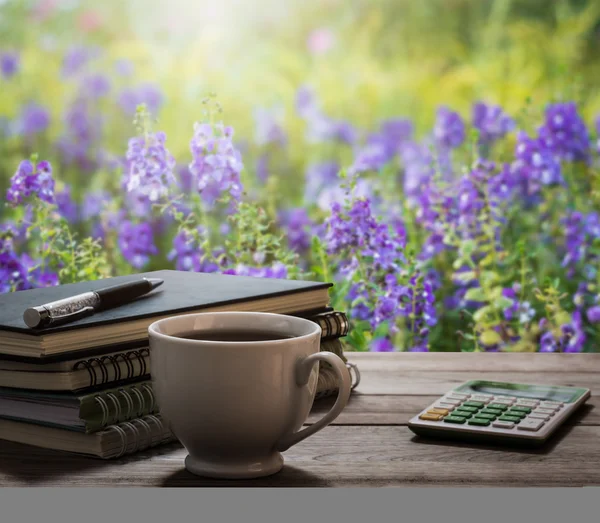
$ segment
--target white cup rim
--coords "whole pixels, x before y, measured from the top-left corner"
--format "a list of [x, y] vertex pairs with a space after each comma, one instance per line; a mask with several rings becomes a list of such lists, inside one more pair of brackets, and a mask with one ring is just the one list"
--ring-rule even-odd
[[[295, 316], [274, 313], [256, 312], [244, 311], [246, 312], [227, 311], [229, 312], [204, 312], [172, 316], [155, 321], [148, 328], [149, 336], [168, 341], [187, 345], [208, 346], [212, 346], [217, 345], [225, 347], [243, 346], [245, 347], [271, 345], [276, 345], [287, 342], [307, 340], [317, 336], [321, 336], [322, 329], [319, 324], [307, 319]], [[292, 322], [304, 325], [307, 329], [307, 333], [286, 338], [285, 337], [270, 340], [250, 341], [231, 341], [201, 340], [185, 338], [176, 335], [160, 332], [160, 327], [175, 321], [181, 321], [182, 318], [188, 318], [191, 323], [192, 318], [210, 317], [208, 316], [233, 317], [258, 317], [265, 320], [270, 319], [279, 319], [283, 317]]]

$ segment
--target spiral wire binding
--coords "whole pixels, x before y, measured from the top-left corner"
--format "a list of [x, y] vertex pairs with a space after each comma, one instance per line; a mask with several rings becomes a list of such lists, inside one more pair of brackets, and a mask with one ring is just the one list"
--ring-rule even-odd
[[322, 330], [322, 339], [326, 339], [334, 337], [343, 337], [347, 335], [349, 327], [347, 317], [341, 312], [336, 311], [331, 313], [325, 313], [321, 316], [317, 317], [316, 321], [320, 326]]
[[[153, 415], [149, 415], [142, 418], [135, 419], [131, 421], [127, 421], [117, 425], [111, 425], [106, 431], [114, 430], [119, 434], [121, 446], [119, 451], [114, 457], [120, 457], [127, 453], [132, 453], [138, 450], [142, 450], [153, 447], [169, 440], [172, 436], [166, 429], [161, 419]], [[140, 432], [135, 424], [137, 421], [146, 431], [148, 437], [145, 445], [141, 445], [141, 436]], [[152, 421], [158, 427], [160, 435], [155, 441], [152, 437], [152, 430], [148, 421]], [[133, 449], [128, 449], [129, 444], [131, 443], [128, 439], [128, 434], [125, 428], [130, 429], [134, 436]]]
[[[150, 354], [148, 347], [140, 350], [134, 350], [114, 355], [106, 355], [100, 358], [92, 358], [85, 360], [80, 360], [74, 364], [73, 370], [78, 370], [85, 368], [88, 372], [90, 380], [90, 387], [104, 384], [113, 381], [119, 381], [147, 375], [149, 370], [146, 359]], [[123, 375], [122, 369], [120, 363], [121, 358], [127, 369], [126, 375]], [[137, 373], [134, 362], [137, 360], [139, 367]], [[112, 369], [113, 379], [109, 379], [110, 375], [109, 368]]]
[[140, 407], [138, 412], [138, 416], [141, 416], [145, 409], [145, 403], [146, 403], [142, 393], [135, 387], [130, 388], [130, 392], [135, 394], [139, 401]]
[[132, 398], [128, 392], [124, 389], [119, 389], [119, 394], [120, 394], [124, 397], [126, 402], [127, 402], [127, 409], [126, 418], [129, 419], [132, 417], [134, 409], [134, 403]]
[[354, 383], [351, 388], [353, 390], [358, 386], [361, 380], [361, 375], [359, 369], [357, 365], [353, 363], [348, 362], [347, 361], [346, 366], [352, 374], [352, 370], [354, 371], [355, 377], [356, 378]]
[[[143, 415], [146, 409], [146, 400], [143, 393], [134, 385], [128, 390], [121, 388], [116, 393], [124, 397], [127, 406], [125, 413], [119, 399], [113, 392], [108, 392], [96, 395], [94, 399], [100, 406], [102, 410], [102, 417], [101, 426], [104, 427], [108, 426], [111, 417], [110, 415], [111, 409], [104, 396], [110, 400], [114, 406], [115, 415], [113, 421], [116, 422], [120, 419], [131, 420], [132, 417], [138, 418]], [[149, 412], [154, 412], [156, 404], [154, 393], [148, 384], [144, 384], [141, 389], [147, 392], [150, 400]], [[137, 411], [136, 404], [138, 405]]]

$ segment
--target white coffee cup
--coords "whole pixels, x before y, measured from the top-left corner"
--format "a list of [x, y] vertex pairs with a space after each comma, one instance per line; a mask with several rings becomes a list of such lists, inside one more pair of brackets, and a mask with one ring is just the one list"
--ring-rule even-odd
[[[160, 413], [189, 453], [185, 460], [187, 471], [202, 476], [220, 478], [253, 478], [274, 474], [283, 467], [282, 452], [325, 427], [337, 417], [346, 405], [351, 391], [351, 377], [342, 359], [333, 353], [320, 351], [321, 327], [310, 320], [278, 314], [246, 312], [221, 312], [185, 315], [159, 320], [149, 326], [151, 375]], [[325, 416], [313, 424], [302, 429], [313, 403], [317, 385], [319, 361], [330, 363], [339, 378], [339, 392], [335, 404]], [[282, 338], [264, 341], [210, 341], [178, 337], [186, 333], [206, 331], [246, 331], [281, 334]]]

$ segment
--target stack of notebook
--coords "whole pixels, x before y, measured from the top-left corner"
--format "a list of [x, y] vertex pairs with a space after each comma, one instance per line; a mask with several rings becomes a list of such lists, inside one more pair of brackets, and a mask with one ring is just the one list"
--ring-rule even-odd
[[[346, 315], [328, 308], [328, 289], [332, 284], [172, 271], [159, 271], [151, 273], [0, 295], [0, 439], [106, 458], [112, 458], [175, 440], [161, 417], [151, 387], [147, 327], [158, 319], [184, 313], [216, 311], [259, 311], [302, 316], [319, 323], [322, 329], [322, 349], [337, 353], [346, 362], [340, 340], [349, 331]], [[160, 290], [129, 303], [61, 326], [39, 330], [28, 329], [23, 322], [23, 312], [28, 308], [133, 279], [141, 276], [161, 278], [165, 281]], [[337, 393], [337, 384], [332, 369], [325, 364], [320, 367], [317, 398]]]

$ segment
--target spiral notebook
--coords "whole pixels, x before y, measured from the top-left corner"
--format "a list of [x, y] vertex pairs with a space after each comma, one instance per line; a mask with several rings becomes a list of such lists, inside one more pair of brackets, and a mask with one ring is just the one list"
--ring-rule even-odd
[[114, 352], [100, 356], [82, 359], [77, 358], [64, 361], [44, 364], [7, 360], [0, 360], [0, 387], [6, 387], [52, 391], [75, 391], [83, 389], [99, 387], [111, 383], [126, 383], [144, 377], [148, 377], [150, 372], [149, 349], [145, 347]]
[[67, 393], [50, 393], [19, 389], [0, 388], [0, 418], [32, 423], [88, 433], [98, 431], [110, 425], [116, 424], [158, 412], [151, 381], [147, 380], [133, 384], [105, 389], [90, 393], [79, 394]]
[[[125, 348], [114, 352], [45, 363], [38, 361], [23, 361], [0, 359], [0, 387], [53, 391], [76, 391], [84, 389], [100, 387], [113, 383], [127, 383], [150, 375], [149, 351], [146, 340], [138, 343], [136, 348]], [[329, 344], [321, 350], [328, 350], [335, 353], [346, 361], [338, 338], [347, 335], [348, 321], [345, 314], [336, 310], [307, 316], [322, 327], [322, 341]]]
[[[147, 340], [149, 325], [159, 319], [185, 313], [225, 311], [246, 311], [297, 314], [310, 311], [319, 311], [329, 306], [329, 290], [331, 283], [239, 276], [209, 273], [164, 270], [134, 275], [22, 291], [0, 295], [0, 352], [6, 360], [10, 357], [29, 360], [73, 359], [80, 351], [101, 347], [110, 347]], [[23, 313], [27, 308], [132, 280], [142, 276], [164, 279], [164, 283], [159, 289], [145, 296], [116, 308], [106, 310], [67, 324], [39, 330], [27, 328], [23, 321]]]
[[10, 420], [0, 419], [0, 434], [2, 439], [23, 444], [54, 450], [64, 451], [107, 459], [116, 458], [177, 440], [159, 415], [149, 415], [118, 424], [112, 425], [101, 431], [88, 434], [75, 431]]

